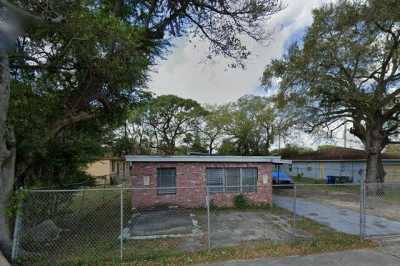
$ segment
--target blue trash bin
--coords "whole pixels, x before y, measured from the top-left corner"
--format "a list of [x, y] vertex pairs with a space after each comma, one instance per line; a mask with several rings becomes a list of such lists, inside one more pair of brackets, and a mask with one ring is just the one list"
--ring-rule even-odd
[[327, 184], [335, 184], [336, 183], [336, 179], [335, 176], [327, 176]]

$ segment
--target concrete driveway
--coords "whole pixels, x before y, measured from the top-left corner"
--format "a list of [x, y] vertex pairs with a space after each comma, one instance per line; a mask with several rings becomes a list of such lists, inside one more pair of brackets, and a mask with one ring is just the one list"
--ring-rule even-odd
[[[343, 232], [348, 234], [359, 235], [360, 231], [360, 213], [347, 209], [338, 207], [331, 205], [318, 203], [298, 198], [296, 200], [296, 214], [313, 220], [317, 222], [328, 226], [338, 231]], [[369, 236], [400, 235], [400, 222], [391, 220], [381, 217], [370, 215], [366, 215], [366, 234]], [[279, 207], [292, 211], [293, 211], [293, 197], [279, 196], [273, 195], [273, 203]]]
[[[267, 210], [219, 210], [211, 212], [210, 221], [211, 225], [211, 247], [220, 247], [235, 246], [247, 241], [262, 240], [268, 240], [277, 243], [290, 241], [292, 238], [292, 234], [291, 227], [286, 218], [271, 213]], [[311, 236], [305, 232], [300, 231], [296, 233], [301, 237], [308, 238]]]
[[[207, 216], [206, 212], [198, 212], [188, 209], [155, 209], [153, 210], [144, 210], [133, 214], [127, 225], [124, 229], [123, 236], [124, 239], [137, 241], [173, 238], [180, 238], [179, 242], [178, 249], [189, 251], [203, 249], [207, 247]], [[259, 209], [261, 210], [212, 210], [210, 216], [210, 241], [211, 247], [222, 247], [235, 246], [247, 242], [266, 240], [277, 243], [290, 241], [292, 238], [292, 229], [286, 217], [282, 217], [267, 210]], [[308, 238], [312, 238], [310, 234], [301, 230], [296, 230], [297, 237]]]
[[352, 251], [336, 252], [305, 256], [294, 256], [278, 258], [268, 258], [243, 261], [231, 261], [208, 264], [201, 264], [204, 266], [247, 266], [251, 265], [254, 266], [327, 266], [378, 266], [376, 265], [385, 266], [396, 266], [400, 265], [400, 259], [394, 255], [376, 250], [354, 250]]

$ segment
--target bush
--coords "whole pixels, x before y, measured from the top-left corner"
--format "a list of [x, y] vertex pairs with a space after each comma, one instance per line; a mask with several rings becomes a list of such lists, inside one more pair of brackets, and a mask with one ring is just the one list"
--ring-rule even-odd
[[210, 210], [216, 210], [217, 208], [217, 207], [213, 199], [211, 199], [209, 203], [209, 206]]
[[242, 194], [238, 194], [240, 195], [236, 195], [233, 200], [234, 206], [239, 209], [241, 209], [249, 207], [249, 202], [247, 198]]

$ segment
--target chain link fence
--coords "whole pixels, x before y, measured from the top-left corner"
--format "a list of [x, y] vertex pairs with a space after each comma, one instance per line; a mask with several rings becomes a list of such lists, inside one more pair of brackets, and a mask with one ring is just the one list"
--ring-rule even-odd
[[365, 183], [363, 186], [363, 204], [362, 208], [363, 212], [363, 236], [372, 238], [379, 237], [379, 238], [386, 237], [400, 236], [400, 183]]
[[125, 187], [59, 190], [24, 190], [25, 197], [20, 206], [15, 225], [13, 255], [15, 265], [75, 265], [87, 263], [91, 265], [104, 261], [117, 263], [122, 260], [146, 262], [162, 254], [174, 254], [243, 245], [275, 245], [295, 243], [302, 241], [320, 241], [336, 239], [400, 235], [400, 184], [355, 184], [308, 184], [256, 186], [193, 187], [129, 188]]

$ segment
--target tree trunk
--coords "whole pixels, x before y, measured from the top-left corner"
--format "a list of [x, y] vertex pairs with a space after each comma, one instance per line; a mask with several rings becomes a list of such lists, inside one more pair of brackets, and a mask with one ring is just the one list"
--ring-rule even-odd
[[212, 155], [213, 153], [213, 151], [214, 139], [211, 139], [209, 143], [209, 155]]
[[365, 182], [373, 184], [367, 184], [367, 194], [383, 195], [383, 185], [385, 174], [382, 161], [382, 157], [381, 152], [385, 146], [384, 137], [379, 134], [380, 130], [371, 130], [367, 136], [366, 147], [367, 155], [368, 153], [367, 160], [367, 165]]
[[383, 195], [384, 191], [383, 190], [383, 186], [385, 174], [383, 166], [382, 157], [380, 153], [378, 154], [374, 153], [368, 153], [367, 164], [366, 179], [365, 182], [370, 184], [368, 185], [367, 183], [368, 193], [368, 194]]
[[11, 253], [11, 238], [9, 224], [9, 219], [7, 216], [6, 210], [8, 203], [8, 199], [13, 189], [14, 176], [15, 172], [15, 159], [16, 151], [15, 146], [14, 131], [7, 123], [7, 117], [10, 95], [10, 76], [8, 56], [5, 52], [1, 52], [0, 55], [0, 250], [10, 261]]

